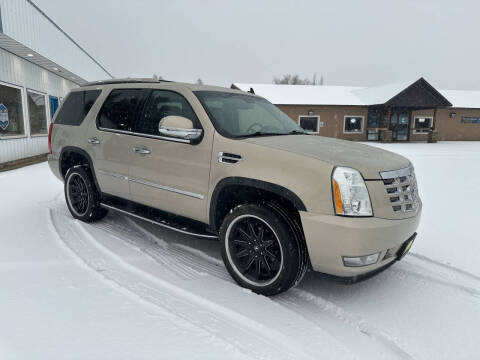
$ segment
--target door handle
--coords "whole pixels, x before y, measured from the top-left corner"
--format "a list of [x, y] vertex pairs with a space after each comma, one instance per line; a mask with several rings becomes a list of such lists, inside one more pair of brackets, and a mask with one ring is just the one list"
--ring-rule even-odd
[[142, 155], [148, 154], [152, 153], [150, 152], [152, 151], [145, 147], [133, 147], [133, 151], [138, 154], [144, 154]]
[[90, 138], [87, 139], [88, 143], [93, 144], [100, 144], [100, 140], [98, 138], [94, 137]]

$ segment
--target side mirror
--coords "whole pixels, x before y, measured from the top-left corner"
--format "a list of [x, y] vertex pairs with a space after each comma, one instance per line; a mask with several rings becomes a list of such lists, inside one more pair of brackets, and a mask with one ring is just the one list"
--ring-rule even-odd
[[180, 116], [169, 115], [163, 118], [159, 123], [159, 132], [162, 136], [185, 140], [185, 142], [189, 142], [200, 138], [202, 134], [202, 129], [193, 129], [193, 123], [190, 119]]

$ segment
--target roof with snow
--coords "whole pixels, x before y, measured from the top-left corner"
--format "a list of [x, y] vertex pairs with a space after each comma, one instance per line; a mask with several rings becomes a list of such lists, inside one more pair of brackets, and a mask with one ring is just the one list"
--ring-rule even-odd
[[282, 105], [355, 105], [359, 106], [380, 105], [421, 107], [442, 107], [449, 106], [465, 108], [480, 108], [480, 91], [446, 90], [437, 90], [424, 79], [416, 80], [370, 87], [340, 86], [329, 86], [260, 84], [234, 83], [231, 87], [246, 91], [253, 90], [256, 94], [264, 97], [272, 103]]

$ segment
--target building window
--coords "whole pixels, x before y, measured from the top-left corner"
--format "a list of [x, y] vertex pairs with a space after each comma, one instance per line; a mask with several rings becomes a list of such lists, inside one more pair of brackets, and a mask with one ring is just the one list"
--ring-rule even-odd
[[47, 122], [47, 117], [45, 95], [29, 90], [27, 90], [27, 98], [29, 118], [30, 132], [31, 135], [48, 135]]
[[462, 116], [462, 118], [461, 122], [464, 123], [476, 124], [480, 124], [480, 117], [470, 117]]
[[362, 116], [345, 116], [344, 119], [344, 133], [361, 133], [363, 130], [363, 121], [364, 117]]
[[13, 87], [0, 84], [0, 138], [11, 136], [21, 136], [25, 135], [22, 95], [20, 88]]
[[415, 118], [414, 116], [414, 126], [413, 133], [416, 134], [424, 134], [428, 133], [428, 130], [432, 127], [433, 119], [432, 117], [421, 117], [416, 116]]
[[318, 116], [299, 116], [299, 124], [305, 131], [309, 133], [318, 134], [319, 132], [319, 121], [320, 117]]

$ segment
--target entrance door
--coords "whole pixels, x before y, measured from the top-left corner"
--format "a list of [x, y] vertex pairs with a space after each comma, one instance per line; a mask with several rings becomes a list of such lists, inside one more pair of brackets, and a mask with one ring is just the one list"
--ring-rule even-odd
[[392, 130], [392, 141], [409, 141], [410, 119], [410, 111], [407, 109], [392, 109], [391, 113], [390, 126], [390, 130]]

